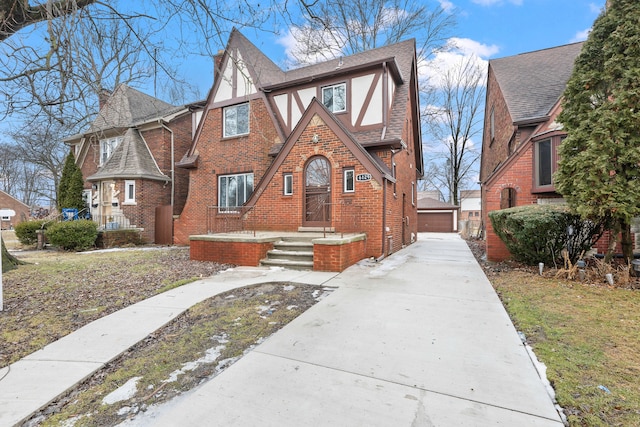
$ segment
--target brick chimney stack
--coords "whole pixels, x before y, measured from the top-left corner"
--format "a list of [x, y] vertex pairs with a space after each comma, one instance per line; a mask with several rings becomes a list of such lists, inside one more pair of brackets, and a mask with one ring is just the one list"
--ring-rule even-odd
[[111, 95], [112, 93], [110, 90], [103, 88], [101, 89], [100, 89], [98, 94], [99, 102], [99, 109], [101, 110], [104, 106]]
[[219, 76], [221, 73], [222, 61], [224, 53], [224, 50], [219, 50], [217, 54], [214, 57], [214, 77], [213, 81], [214, 83], [218, 80]]

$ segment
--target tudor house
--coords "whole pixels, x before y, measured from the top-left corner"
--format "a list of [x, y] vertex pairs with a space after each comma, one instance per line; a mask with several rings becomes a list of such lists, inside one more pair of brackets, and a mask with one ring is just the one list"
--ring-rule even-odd
[[492, 261], [499, 261], [510, 257], [509, 251], [493, 230], [487, 214], [491, 211], [530, 204], [563, 203], [564, 199], [555, 190], [552, 177], [557, 167], [557, 148], [567, 134], [555, 120], [561, 109], [561, 97], [573, 70], [574, 62], [581, 50], [582, 42], [566, 45], [493, 60], [489, 61], [480, 176], [481, 183], [483, 220], [486, 227], [486, 240], [487, 258]]
[[176, 244], [191, 244], [191, 258], [256, 265], [274, 243], [266, 240], [243, 246], [237, 243], [241, 238], [216, 243], [214, 233], [243, 230], [282, 232], [324, 231], [342, 236], [347, 232], [357, 237], [352, 240], [336, 239], [332, 248], [331, 239], [314, 243], [314, 270], [340, 270], [362, 258], [385, 256], [416, 240], [417, 228], [416, 182], [423, 174], [415, 44], [412, 40], [289, 71], [283, 71], [235, 29], [231, 34], [226, 49], [217, 56], [214, 82], [192, 145], [178, 165], [190, 172], [189, 192], [184, 209], [174, 224]]
[[64, 142], [70, 146], [85, 180], [84, 195], [87, 205], [87, 210], [102, 230], [138, 229], [142, 241], [150, 243], [173, 244], [172, 217], [180, 213], [185, 204], [188, 185], [188, 171], [175, 168], [175, 164], [190, 147], [196, 123], [201, 113], [197, 105], [185, 106], [174, 106], [138, 91], [122, 83], [111, 93], [102, 93], [99, 113], [86, 132], [66, 138]]

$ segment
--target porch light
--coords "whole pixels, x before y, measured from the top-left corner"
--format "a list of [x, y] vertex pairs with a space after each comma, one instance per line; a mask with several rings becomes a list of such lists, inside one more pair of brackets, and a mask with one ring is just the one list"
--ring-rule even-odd
[[318, 143], [319, 141], [319, 135], [316, 133], [315, 132], [312, 138], [312, 142], [314, 143]]

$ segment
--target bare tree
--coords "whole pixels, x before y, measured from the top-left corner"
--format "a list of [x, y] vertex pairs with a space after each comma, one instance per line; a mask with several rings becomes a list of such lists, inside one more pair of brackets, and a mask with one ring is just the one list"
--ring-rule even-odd
[[455, 23], [453, 15], [447, 13], [440, 7], [430, 9], [422, 3], [406, 0], [356, 0], [347, 2], [339, 0], [319, 0], [311, 2], [302, 0], [304, 19], [302, 23], [293, 24], [290, 31], [298, 46], [291, 53], [298, 65], [307, 64], [337, 57], [343, 55], [348, 55], [393, 43], [412, 37], [416, 37], [418, 46], [418, 56], [427, 57], [436, 49], [445, 44], [447, 34]]
[[0, 143], [0, 189], [5, 192], [17, 198], [18, 194], [17, 193], [20, 181], [20, 168], [21, 162], [14, 146], [7, 143]]
[[430, 117], [428, 131], [433, 141], [431, 147], [427, 147], [432, 154], [434, 159], [427, 168], [432, 170], [431, 177], [447, 190], [452, 204], [459, 205], [459, 191], [469, 180], [479, 157], [479, 153], [473, 144], [473, 138], [478, 135], [481, 129], [480, 122], [482, 118], [482, 107], [485, 95], [484, 80], [484, 70], [475, 57], [467, 57], [462, 59], [456, 66], [449, 68], [442, 77], [441, 85], [436, 92], [437, 104], [426, 107], [425, 116]]

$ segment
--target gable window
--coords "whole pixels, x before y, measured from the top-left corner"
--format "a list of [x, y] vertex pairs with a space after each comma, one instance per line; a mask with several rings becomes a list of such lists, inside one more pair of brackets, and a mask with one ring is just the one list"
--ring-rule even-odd
[[224, 108], [223, 113], [224, 117], [223, 124], [224, 129], [223, 132], [224, 137], [229, 137], [248, 134], [249, 132], [249, 103], [245, 103]]
[[100, 166], [102, 166], [111, 156], [119, 144], [122, 140], [122, 137], [114, 137], [100, 140]]
[[556, 136], [535, 142], [534, 147], [534, 190], [543, 191], [554, 191], [553, 180], [553, 175], [557, 168], [557, 149], [559, 145], [564, 137]]
[[346, 193], [351, 193], [355, 192], [355, 173], [354, 169], [345, 169], [344, 172], [343, 191]]
[[124, 204], [134, 204], [136, 203], [135, 198], [135, 181], [133, 180], [126, 180], [125, 183], [125, 195]]
[[290, 173], [285, 173], [283, 176], [284, 181], [283, 184], [283, 194], [286, 195], [292, 195], [293, 193], [293, 175]]
[[222, 211], [241, 206], [247, 201], [253, 191], [253, 173], [247, 173], [245, 174], [239, 174], [219, 176], [218, 181], [218, 191], [219, 209]]
[[332, 112], [342, 112], [346, 111], [346, 83], [342, 83], [336, 85], [324, 87], [322, 89], [322, 101], [325, 106]]

